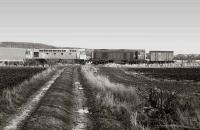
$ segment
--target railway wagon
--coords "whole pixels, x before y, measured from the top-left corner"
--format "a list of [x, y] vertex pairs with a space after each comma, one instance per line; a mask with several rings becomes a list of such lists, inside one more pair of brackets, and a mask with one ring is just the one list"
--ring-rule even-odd
[[122, 63], [120, 64], [127, 63], [138, 63], [145, 62], [145, 50], [139, 49], [134, 50], [120, 49], [96, 49], [93, 51], [92, 60], [94, 64], [108, 63], [112, 62], [117, 63]]
[[50, 62], [55, 61], [55, 63], [59, 61], [66, 63], [77, 63], [84, 62], [86, 60], [86, 56], [85, 49], [27, 49], [26, 52], [26, 61], [36, 60], [43, 61], [47, 62], [48, 61]]
[[174, 52], [172, 51], [151, 51], [149, 52], [150, 58], [150, 63], [169, 63], [173, 62], [174, 54]]

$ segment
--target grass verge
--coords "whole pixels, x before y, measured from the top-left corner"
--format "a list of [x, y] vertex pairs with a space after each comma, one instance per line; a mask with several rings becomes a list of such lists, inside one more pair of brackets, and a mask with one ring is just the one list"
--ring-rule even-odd
[[98, 72], [97, 68], [90, 66], [82, 66], [81, 70], [85, 83], [84, 81], [84, 86], [86, 90], [86, 94], [88, 98], [88, 104], [89, 110], [91, 114], [92, 123], [95, 130], [141, 130], [145, 129], [139, 124], [138, 124], [136, 120], [137, 116], [137, 107], [140, 103], [139, 97], [138, 96], [134, 87], [125, 86], [121, 84], [112, 83], [108, 78], [104, 76], [98, 75], [97, 70]]
[[51, 67], [44, 71], [33, 76], [30, 80], [26, 80], [19, 85], [12, 88], [3, 90], [0, 96], [0, 128], [6, 124], [7, 122], [8, 117], [17, 112], [17, 109], [21, 107], [21, 105], [25, 103], [29, 97], [43, 86], [46, 82], [46, 81], [50, 80], [52, 76], [56, 73], [56, 69], [60, 69], [58, 68]]

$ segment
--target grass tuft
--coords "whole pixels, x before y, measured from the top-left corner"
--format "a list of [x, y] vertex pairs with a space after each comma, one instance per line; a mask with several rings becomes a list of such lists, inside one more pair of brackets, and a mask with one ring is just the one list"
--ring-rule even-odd
[[21, 84], [11, 88], [4, 89], [0, 94], [0, 121], [1, 123], [0, 128], [4, 126], [2, 125], [5, 125], [7, 118], [12, 114], [16, 113], [17, 110], [26, 102], [28, 98], [43, 86], [56, 72], [56, 68], [52, 68], [54, 67], [46, 69], [42, 72], [35, 75], [30, 79], [23, 82]]
[[141, 130], [146, 129], [139, 125], [138, 123], [137, 125], [136, 114], [136, 108], [140, 103], [139, 97], [138, 96], [136, 92], [136, 88], [131, 86], [124, 86], [124, 85], [111, 82], [107, 77], [98, 74], [98, 69], [93, 66], [85, 65], [87, 66], [82, 66], [81, 72], [87, 82], [85, 86], [90, 86], [87, 88], [94, 93], [94, 106], [89, 105], [91, 106], [90, 110], [93, 116], [93, 119], [94, 129], [101, 130], [109, 129], [110, 130]]

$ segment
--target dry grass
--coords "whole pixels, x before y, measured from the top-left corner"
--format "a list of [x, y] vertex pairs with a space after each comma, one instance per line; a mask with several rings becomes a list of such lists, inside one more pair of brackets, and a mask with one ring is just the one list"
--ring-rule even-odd
[[200, 101], [199, 103], [200, 98], [197, 96], [182, 96], [177, 99], [178, 103], [177, 108], [177, 114], [179, 118], [179, 124], [186, 126], [188, 126], [196, 128], [200, 128]]
[[137, 115], [136, 108], [140, 103], [140, 101], [135, 88], [130, 86], [125, 86], [121, 84], [117, 84], [112, 82], [106, 77], [98, 74], [98, 69], [92, 66], [82, 66], [81, 70], [84, 77], [87, 81], [87, 83], [90, 87], [95, 93], [95, 101], [96, 109], [99, 109], [97, 110], [93, 110], [97, 112], [92, 114], [96, 115], [95, 114], [99, 116], [100, 117], [98, 120], [99, 124], [94, 123], [97, 125], [96, 128], [101, 129], [107, 129], [111, 130], [118, 129], [126, 129], [141, 130], [145, 129], [137, 123], [136, 118], [137, 120]]
[[199, 67], [200, 65], [200, 63], [199, 62], [195, 63], [182, 63], [176, 62], [174, 63], [168, 63], [160, 64], [156, 63], [152, 64], [143, 64], [145, 63], [137, 64], [126, 64], [124, 65], [120, 64], [110, 63], [103, 65], [106, 67], [122, 68], [186, 68], [195, 67]]
[[[93, 95], [94, 100], [93, 102], [94, 108], [91, 104], [94, 121], [97, 120], [96, 122], [97, 128], [102, 129], [133, 129], [163, 129], [172, 130], [181, 129], [193, 129], [200, 128], [200, 104], [199, 100], [200, 100], [199, 96], [191, 95], [175, 95], [172, 102], [172, 106], [171, 106], [173, 110], [165, 114], [164, 113], [164, 117], [152, 117], [149, 112], [144, 112], [144, 106], [148, 107], [148, 101], [142, 102], [136, 92], [136, 88], [129, 86], [125, 86], [121, 84], [111, 82], [106, 76], [102, 76], [97, 68], [93, 66], [82, 66], [82, 73], [87, 83], [85, 86], [89, 86], [88, 88]], [[152, 123], [156, 121], [158, 122], [155, 124], [150, 124]], [[165, 107], [171, 104], [164, 104]], [[150, 128], [144, 128], [143, 126], [146, 126]], [[156, 115], [155, 112], [151, 114]], [[152, 110], [157, 110], [156, 108]], [[162, 111], [160, 114], [162, 115]]]
[[33, 76], [29, 81], [27, 80], [20, 84], [20, 85], [10, 88], [12, 89], [7, 89], [3, 90], [0, 96], [0, 120], [1, 124], [0, 126], [5, 124], [7, 118], [12, 114], [14, 114], [21, 105], [26, 102], [29, 97], [38, 90], [39, 90], [41, 86], [42, 86], [55, 74], [56, 70], [56, 68], [47, 68], [49, 69], [45, 70], [42, 72]]

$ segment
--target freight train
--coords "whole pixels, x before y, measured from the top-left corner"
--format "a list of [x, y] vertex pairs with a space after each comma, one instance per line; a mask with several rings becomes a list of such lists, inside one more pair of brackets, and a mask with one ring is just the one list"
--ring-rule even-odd
[[[123, 64], [130, 63], [128, 64], [147, 63], [166, 63], [173, 62], [174, 52], [172, 51], [150, 51], [149, 54], [149, 58], [146, 58], [146, 53], [144, 49], [95, 49], [91, 51], [91, 57], [90, 61], [94, 64], [116, 63]], [[52, 61], [59, 62], [61, 61], [67, 63], [84, 63], [89, 60], [88, 59], [86, 54], [87, 50], [85, 49], [27, 49], [26, 52], [26, 61], [33, 61], [37, 60], [45, 62], [48, 61]]]
[[149, 52], [150, 58], [150, 60], [149, 58], [150, 63], [171, 63], [175, 61], [173, 61], [174, 57], [174, 52], [172, 51], [151, 51]]
[[115, 62], [113, 63], [118, 63], [122, 64], [127, 63], [133, 64], [131, 63], [140, 63], [145, 62], [145, 50], [139, 49], [135, 50], [119, 49], [95, 49], [93, 52], [92, 56], [92, 60], [94, 64], [99, 64], [110, 63]]
[[144, 49], [92, 49], [94, 50], [88, 49], [78, 49], [74, 48], [68, 49], [32, 49], [6, 48], [2, 48], [2, 54], [0, 50], [0, 61], [6, 62], [5, 61], [11, 62], [14, 61], [23, 61], [24, 63], [28, 63], [28, 65], [33, 64], [37, 64], [43, 63], [41, 64], [70, 63], [84, 63], [88, 61], [90, 61], [94, 64], [115, 63], [125, 64], [126, 63], [132, 64], [139, 63], [168, 63], [173, 62], [174, 55], [174, 51], [150, 51], [147, 55]]
[[129, 49], [96, 49], [94, 50], [93, 51], [92, 58], [92, 62], [95, 64], [99, 64], [110, 63], [114, 62], [115, 63], [125, 64], [126, 63], [132, 64], [139, 63], [172, 63], [173, 61], [174, 56], [174, 52], [172, 51], [150, 51], [149, 54], [149, 58], [146, 58], [146, 55], [145, 50], [141, 49], [127, 50]]

